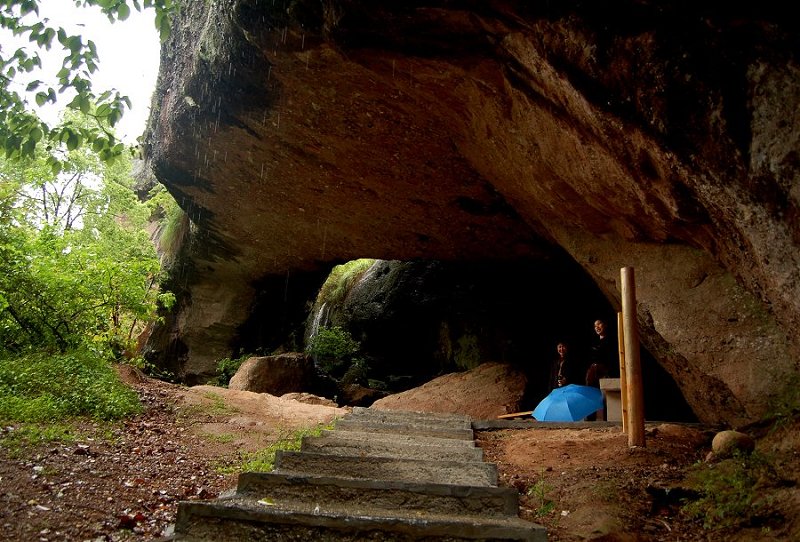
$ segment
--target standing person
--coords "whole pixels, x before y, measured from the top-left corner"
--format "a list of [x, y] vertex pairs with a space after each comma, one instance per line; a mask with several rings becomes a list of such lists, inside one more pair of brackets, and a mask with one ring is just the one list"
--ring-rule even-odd
[[591, 364], [586, 374], [586, 385], [599, 387], [599, 378], [619, 378], [618, 348], [615, 339], [610, 336], [607, 324], [604, 320], [599, 319], [594, 322], [594, 329], [596, 337], [591, 349]]
[[[599, 319], [594, 322], [594, 329], [596, 336], [594, 343], [591, 350], [591, 364], [587, 370], [585, 380], [587, 386], [591, 386], [596, 388], [600, 388], [600, 384], [599, 380], [602, 378], [619, 378], [619, 363], [618, 358], [619, 354], [616, 339], [610, 336], [608, 326], [604, 320]], [[605, 420], [605, 403], [604, 407], [586, 418], [588, 421]]]
[[558, 343], [556, 348], [557, 356], [553, 361], [551, 365], [548, 392], [556, 388], [571, 384], [582, 384], [581, 377], [582, 373], [577, 363], [570, 354], [568, 344], [562, 341]]

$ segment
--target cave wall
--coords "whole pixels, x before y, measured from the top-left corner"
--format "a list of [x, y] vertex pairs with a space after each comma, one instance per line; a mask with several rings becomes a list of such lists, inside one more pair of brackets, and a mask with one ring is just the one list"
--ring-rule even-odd
[[152, 335], [153, 360], [176, 365], [184, 377], [208, 371], [210, 358], [232, 348], [252, 312], [257, 283], [287, 274], [320, 273], [334, 263], [360, 257], [500, 262], [533, 259], [564, 250], [591, 276], [612, 305], [619, 305], [619, 268], [635, 265], [643, 342], [677, 383], [702, 421], [741, 423], [767, 413], [770, 400], [785, 394], [798, 371], [800, 308], [800, 162], [798, 158], [800, 83], [797, 22], [779, 2], [739, 5], [653, 1], [532, 3], [520, 1], [291, 1], [225, 0], [184, 5], [162, 53], [162, 67], [144, 147], [153, 170], [193, 220], [195, 241], [180, 311]]

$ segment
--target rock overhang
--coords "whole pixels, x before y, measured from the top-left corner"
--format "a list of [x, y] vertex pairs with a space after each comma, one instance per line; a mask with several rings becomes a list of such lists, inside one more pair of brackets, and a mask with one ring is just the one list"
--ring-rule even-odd
[[[737, 277], [724, 296], [731, 304], [708, 321], [715, 334], [770, 337], [765, 355], [783, 358], [781, 373], [796, 368], [798, 345], [783, 332], [798, 321], [797, 221], [798, 197], [792, 191], [791, 147], [777, 141], [797, 141], [797, 132], [774, 119], [792, 108], [758, 97], [778, 93], [775, 81], [788, 81], [785, 92], [797, 102], [796, 42], [770, 2], [762, 11], [691, 9], [669, 2], [630, 2], [605, 11], [569, 1], [557, 7], [500, 1], [476, 7], [468, 2], [288, 2], [229, 1], [187, 8], [163, 54], [158, 109], [152, 114], [147, 143], [154, 170], [207, 239], [191, 257], [196, 267], [194, 297], [221, 307], [196, 329], [225, 318], [229, 336], [244, 319], [253, 283], [265, 277], [317, 272], [334, 262], [361, 257], [392, 259], [507, 260], [551, 257], [563, 249], [589, 273], [612, 302], [619, 297], [616, 270], [630, 263], [682, 291], [679, 300], [693, 307], [706, 303], [681, 275], [691, 267], [697, 276]], [[700, 333], [681, 330], [680, 307], [669, 305], [676, 293], [649, 289], [640, 314], [651, 349], [665, 351], [662, 361], [684, 387], [710, 370], [733, 399], [727, 410], [758, 411], [754, 381], [731, 383], [730, 371], [713, 369], [726, 363], [753, 371], [738, 355], [717, 345], [705, 352], [695, 346]], [[718, 322], [760, 320], [747, 329]], [[692, 311], [695, 325], [704, 325], [701, 311]]]

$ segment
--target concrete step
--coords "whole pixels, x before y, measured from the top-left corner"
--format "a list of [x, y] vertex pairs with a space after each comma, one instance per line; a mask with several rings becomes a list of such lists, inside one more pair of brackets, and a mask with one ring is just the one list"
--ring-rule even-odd
[[367, 420], [342, 418], [336, 422], [335, 429], [342, 431], [353, 431], [380, 433], [387, 433], [436, 437], [469, 440], [473, 440], [473, 433], [471, 428], [453, 428], [446, 425], [439, 425], [411, 424], [400, 422], [384, 422]]
[[548, 540], [544, 527], [518, 519], [518, 492], [512, 488], [497, 488], [497, 465], [481, 461], [483, 451], [475, 446], [470, 420], [463, 416], [396, 411], [382, 411], [356, 408], [353, 413], [338, 421], [333, 431], [324, 431], [319, 437], [304, 437], [301, 452], [280, 451], [276, 454], [275, 469], [272, 473], [245, 473], [240, 476], [236, 494], [206, 502], [180, 502], [174, 535], [169, 539], [178, 542], [298, 541], [302, 540], [358, 542], [367, 541], [435, 541], [439, 542], [520, 540], [542, 542]]
[[462, 414], [446, 413], [436, 413], [412, 411], [392, 410], [382, 410], [364, 407], [354, 407], [352, 413], [347, 417], [358, 418], [368, 418], [373, 420], [394, 421], [423, 420], [431, 422], [436, 421], [455, 426], [460, 426], [460, 424], [473, 422], [470, 417]]
[[447, 461], [436, 461], [421, 459], [410, 459], [383, 457], [366, 457], [331, 455], [306, 452], [293, 452], [280, 450], [276, 455], [274, 472], [288, 474], [335, 476], [347, 478], [419, 482], [472, 486], [497, 486], [497, 469], [495, 464], [479, 462]]
[[341, 513], [324, 511], [311, 502], [301, 508], [284, 508], [279, 505], [261, 504], [251, 499], [230, 498], [207, 502], [182, 503], [178, 515], [173, 541], [178, 542], [262, 541], [313, 541], [318, 542], [409, 541], [522, 541], [545, 542], [547, 538], [544, 527], [516, 518], [486, 518], [418, 513], [413, 515], [396, 514], [382, 515], [361, 511]]
[[410, 434], [401, 434], [378, 432], [371, 432], [351, 430], [344, 431], [328, 430], [323, 430], [319, 435], [325, 437], [334, 437], [340, 440], [347, 440], [373, 442], [402, 445], [423, 445], [445, 447], [455, 450], [463, 449], [476, 448], [474, 440], [433, 437]]
[[[441, 461], [447, 460], [456, 461], [475, 461], [479, 462], [483, 460], [483, 452], [480, 448], [472, 447], [459, 447], [431, 445], [414, 443], [373, 440], [358, 440], [326, 435], [316, 437], [304, 436], [300, 451], [329, 454], [359, 456], [404, 457], [412, 459], [427, 459]], [[453, 440], [451, 439], [438, 439], [442, 440]]]
[[329, 511], [344, 507], [348, 509], [357, 510], [368, 508], [384, 513], [402, 513], [414, 515], [422, 512], [443, 515], [470, 515], [488, 517], [516, 517], [518, 513], [518, 493], [514, 488], [483, 486], [463, 486], [417, 482], [361, 480], [324, 476], [305, 476], [274, 473], [244, 473], [239, 476], [236, 496], [242, 498], [248, 497], [273, 503], [312, 502]]

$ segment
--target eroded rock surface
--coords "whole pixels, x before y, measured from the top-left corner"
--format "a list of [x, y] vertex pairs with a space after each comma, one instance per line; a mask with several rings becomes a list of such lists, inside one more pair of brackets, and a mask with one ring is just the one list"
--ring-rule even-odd
[[303, 322], [305, 306], [330, 264], [359, 257], [464, 261], [536, 261], [564, 251], [587, 272], [614, 307], [619, 307], [619, 268], [635, 266], [642, 343], [674, 378], [701, 421], [739, 423], [765, 414], [771, 400], [785, 394], [798, 367], [800, 308], [800, 158], [800, 74], [796, 21], [779, 2], [766, 1], [744, 7], [656, 1], [539, 3], [508, 1], [487, 2], [291, 1], [225, 0], [184, 5], [162, 54], [161, 72], [145, 147], [154, 170], [193, 222], [170, 283], [182, 295], [178, 310], [152, 336], [149, 355], [189, 380], [201, 378], [247, 332], [255, 299], [269, 316], [259, 328], [263, 346], [275, 347], [296, 331], [290, 322]]
[[443, 375], [428, 382], [419, 387], [375, 401], [371, 407], [380, 410], [400, 410], [465, 414], [474, 419], [492, 419], [504, 414], [519, 412], [527, 382], [524, 374], [506, 364], [490, 362], [468, 371]]

